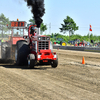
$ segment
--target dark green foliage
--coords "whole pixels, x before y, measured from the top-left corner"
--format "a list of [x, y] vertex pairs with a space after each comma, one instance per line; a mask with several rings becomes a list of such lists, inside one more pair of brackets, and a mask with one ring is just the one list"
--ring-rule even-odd
[[50, 38], [50, 41], [55, 41], [55, 39], [54, 38]]
[[62, 25], [62, 28], [59, 28], [61, 32], [67, 33], [65, 32], [69, 31], [69, 36], [75, 33], [73, 32], [77, 30], [78, 30], [78, 26], [76, 26], [76, 24], [72, 18], [68, 16], [67, 15], [66, 19], [63, 20], [64, 24], [60, 24]]
[[7, 23], [9, 27], [10, 23], [9, 18], [6, 18], [3, 13], [1, 14], [0, 15], [0, 32], [1, 30], [2, 37], [4, 37], [4, 33], [8, 31], [9, 29], [7, 27]]
[[33, 25], [35, 24], [35, 20], [33, 19], [31, 19], [29, 20], [30, 24], [34, 24]]
[[44, 23], [41, 23], [40, 29], [41, 31], [41, 35], [46, 29], [47, 31], [47, 27], [48, 26], [44, 25]]
[[[97, 42], [100, 41], [100, 36], [96, 36], [95, 35], [93, 36], [93, 34], [90, 34], [90, 39], [89, 39], [89, 34], [85, 35], [85, 36], [81, 36], [81, 35], [75, 34], [70, 36], [70, 41], [76, 40], [75, 39], [80, 39], [80, 41], [86, 40], [85, 41], [91, 42], [92, 39], [94, 42]], [[52, 35], [47, 35], [51, 37], [51, 41], [53, 41], [56, 40], [56, 38], [63, 38], [63, 39], [67, 44], [69, 40], [69, 36], [62, 35], [58, 33], [55, 33], [56, 34], [52, 33]], [[55, 38], [55, 37], [57, 37]]]

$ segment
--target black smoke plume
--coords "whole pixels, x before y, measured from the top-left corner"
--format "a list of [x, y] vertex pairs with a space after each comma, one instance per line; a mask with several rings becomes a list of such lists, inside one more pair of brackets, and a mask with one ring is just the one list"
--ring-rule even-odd
[[27, 5], [32, 7], [31, 13], [32, 12], [33, 13], [33, 17], [35, 20], [35, 22], [38, 28], [39, 28], [43, 20], [42, 21], [42, 16], [43, 16], [45, 12], [44, 5], [44, 0], [23, 0], [27, 2]]

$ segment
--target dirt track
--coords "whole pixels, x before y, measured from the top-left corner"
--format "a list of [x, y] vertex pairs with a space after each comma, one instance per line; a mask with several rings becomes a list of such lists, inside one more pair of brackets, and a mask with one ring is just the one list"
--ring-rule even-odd
[[[0, 68], [0, 100], [100, 100], [100, 53], [84, 52], [79, 51], [75, 51], [53, 50], [57, 52], [59, 60], [59, 63], [58, 67], [54, 69], [49, 66], [36, 66], [36, 68], [34, 69], [27, 69], [20, 67], [19, 67], [12, 65], [1, 65]], [[84, 55], [86, 64], [84, 65], [80, 64], [82, 63], [82, 58]]]

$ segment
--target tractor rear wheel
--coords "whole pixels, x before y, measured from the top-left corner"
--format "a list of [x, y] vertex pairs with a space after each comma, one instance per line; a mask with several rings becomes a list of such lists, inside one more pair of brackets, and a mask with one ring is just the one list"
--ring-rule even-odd
[[21, 40], [17, 42], [16, 47], [15, 56], [15, 60], [17, 65], [26, 65], [27, 63], [27, 56], [29, 53], [29, 48], [28, 44], [25, 40]]
[[29, 54], [28, 59], [28, 68], [34, 68], [36, 60], [35, 59], [35, 55], [33, 54]]
[[7, 42], [2, 42], [1, 45], [1, 55], [0, 53], [1, 59], [2, 59], [6, 60], [11, 58], [11, 47], [9, 43]]

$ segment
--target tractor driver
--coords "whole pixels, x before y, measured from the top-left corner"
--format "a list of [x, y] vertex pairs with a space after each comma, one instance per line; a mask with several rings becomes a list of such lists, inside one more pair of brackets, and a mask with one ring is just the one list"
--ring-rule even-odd
[[34, 35], [35, 29], [32, 25], [31, 29], [30, 34]]

